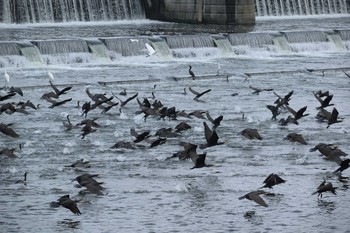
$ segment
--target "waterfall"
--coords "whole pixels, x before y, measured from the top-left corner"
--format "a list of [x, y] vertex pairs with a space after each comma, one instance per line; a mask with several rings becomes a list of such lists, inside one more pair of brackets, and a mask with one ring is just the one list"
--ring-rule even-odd
[[85, 64], [94, 63], [111, 64], [115, 60], [119, 60], [123, 57], [138, 56], [138, 59], [147, 55], [146, 43], [151, 45], [157, 53], [152, 59], [170, 60], [174, 58], [218, 56], [238, 56], [243, 54], [250, 56], [260, 56], [277, 55], [281, 53], [293, 54], [314, 51], [321, 52], [325, 51], [332, 52], [348, 52], [350, 49], [350, 30], [346, 29], [338, 29], [336, 30], [314, 31], [292, 31], [270, 32], [233, 33], [226, 35], [219, 34], [213, 35], [170, 35], [158, 37], [135, 36], [133, 37], [115, 37], [80, 39], [61, 39], [22, 41], [11, 42], [7, 41], [0, 42], [0, 67], [4, 67], [8, 66], [19, 67], [34, 65], [69, 64], [74, 64], [81, 63]]
[[182, 35], [180, 36], [166, 36], [166, 40], [169, 46], [169, 48], [191, 48], [210, 47], [214, 47], [214, 43], [212, 37], [209, 35]]
[[21, 55], [21, 53], [18, 47], [16, 42], [0, 42], [0, 56], [17, 55]]
[[166, 41], [161, 38], [157, 38], [151, 37], [153, 38], [149, 38], [149, 40], [151, 43], [156, 52], [157, 52], [158, 56], [161, 56], [163, 58], [171, 58], [172, 55], [171, 54], [170, 49]]
[[328, 40], [332, 42], [338, 50], [342, 51], [346, 50], [346, 46], [344, 45], [342, 40], [339, 34], [328, 34], [326, 35]]
[[32, 44], [28, 42], [23, 42], [25, 43], [19, 43], [17, 44], [22, 55], [28, 60], [33, 63], [41, 63], [44, 61], [42, 61], [40, 53], [37, 47]]
[[214, 41], [216, 45], [222, 52], [222, 54], [226, 55], [230, 55], [234, 54], [234, 51], [229, 40], [226, 37], [222, 36], [213, 36]]
[[106, 45], [107, 49], [123, 56], [130, 56], [147, 55], [146, 51], [145, 44], [149, 40], [145, 37], [115, 37], [111, 38], [101, 38], [100, 40]]
[[255, 0], [256, 10], [256, 16], [274, 16], [297, 15], [307, 15], [330, 14], [348, 14], [350, 7], [350, 1], [344, 0]]
[[273, 38], [273, 42], [275, 46], [276, 45], [279, 49], [283, 51], [292, 52], [292, 49], [291, 49], [287, 40], [284, 36], [280, 35], [282, 36], [277, 36]]
[[92, 39], [90, 40], [86, 40], [87, 43], [91, 52], [98, 57], [105, 59], [110, 60], [110, 58], [109, 53], [107, 48], [103, 42], [97, 39], [92, 40]]
[[5, 23], [41, 23], [87, 21], [101, 21], [141, 19], [145, 18], [145, 14], [140, 0], [91, 0], [0, 0], [3, 1], [0, 5], [4, 9], [0, 9], [0, 22]]
[[229, 35], [229, 39], [230, 43], [234, 46], [239, 45], [248, 45], [252, 47], [258, 47], [263, 45], [272, 44], [273, 44], [272, 38], [270, 34], [268, 33], [235, 33]]

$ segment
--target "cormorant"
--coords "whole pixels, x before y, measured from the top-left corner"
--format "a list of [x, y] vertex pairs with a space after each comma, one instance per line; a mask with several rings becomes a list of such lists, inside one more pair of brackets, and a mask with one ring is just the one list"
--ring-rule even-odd
[[196, 78], [196, 77], [192, 70], [192, 66], [189, 66], [189, 71], [188, 71], [194, 81]]

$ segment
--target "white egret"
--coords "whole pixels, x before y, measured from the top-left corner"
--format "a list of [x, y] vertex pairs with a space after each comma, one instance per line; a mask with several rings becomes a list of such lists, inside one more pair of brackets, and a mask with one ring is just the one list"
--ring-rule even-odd
[[152, 46], [150, 44], [146, 43], [145, 44], [145, 45], [148, 51], [148, 53], [147, 57], [150, 56], [151, 56], [156, 53], [156, 52]]
[[217, 75], [219, 75], [221, 70], [221, 67], [219, 63], [217, 65]]
[[8, 85], [10, 81], [10, 77], [8, 73], [7, 72], [6, 70], [4, 75], [5, 81], [5, 87], [8, 87]]
[[54, 81], [54, 77], [52, 73], [49, 71], [48, 70], [48, 74], [47, 72], [49, 79], [49, 81], [53, 82]]

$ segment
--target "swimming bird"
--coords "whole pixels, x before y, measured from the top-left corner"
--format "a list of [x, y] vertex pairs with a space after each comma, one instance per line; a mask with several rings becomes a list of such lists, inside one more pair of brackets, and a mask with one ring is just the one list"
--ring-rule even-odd
[[272, 116], [271, 120], [275, 120], [277, 119], [276, 117], [280, 114], [279, 107], [277, 106], [270, 105], [266, 105], [267, 108], [271, 111], [272, 115]]
[[313, 192], [312, 195], [315, 195], [317, 192], [319, 197], [320, 196], [322, 199], [322, 193], [327, 192], [327, 191], [331, 192], [335, 195], [337, 195], [336, 190], [339, 187], [333, 187], [333, 186], [331, 182], [326, 183], [326, 181], [324, 181], [318, 186], [317, 191]]
[[28, 172], [25, 172], [24, 175], [24, 179], [22, 180], [18, 180], [15, 182], [16, 184], [20, 183], [24, 183], [22, 184], [27, 185], [27, 176]]
[[123, 91], [119, 92], [119, 95], [126, 96], [127, 94], [126, 89], [123, 89]]
[[70, 115], [67, 115], [66, 118], [67, 118], [67, 122], [63, 122], [63, 126], [68, 130], [72, 129], [73, 127], [73, 126], [70, 120]]
[[291, 142], [297, 142], [304, 145], [307, 145], [307, 143], [301, 134], [294, 133], [290, 133], [283, 139], [286, 140], [287, 140]]
[[329, 126], [333, 124], [342, 122], [342, 120], [338, 120], [338, 116], [339, 114], [338, 110], [334, 107], [332, 111], [331, 116], [328, 120], [328, 123], [327, 128], [331, 127]]
[[266, 188], [264, 187], [271, 188], [273, 187], [271, 186], [277, 185], [283, 183], [287, 182], [286, 181], [276, 174], [272, 173], [262, 182], [266, 184], [262, 187], [260, 188]]
[[0, 155], [4, 155], [11, 158], [15, 158], [18, 157], [14, 154], [14, 150], [15, 152], [16, 148], [2, 148], [4, 149], [0, 150]]
[[322, 155], [326, 156], [327, 159], [334, 161], [338, 164], [340, 164], [342, 160], [341, 160], [340, 156], [347, 156], [347, 153], [343, 152], [343, 151], [332, 144], [319, 143], [314, 147], [309, 150], [311, 152], [318, 150]]
[[6, 135], [11, 137], [16, 138], [20, 137], [20, 135], [18, 135], [12, 128], [8, 127], [12, 125], [13, 124], [8, 124], [0, 123], [0, 132]]
[[9, 99], [17, 94], [15, 93], [7, 93], [6, 95], [2, 96], [0, 94], [0, 101], [3, 101]]
[[249, 128], [247, 128], [243, 130], [239, 133], [243, 136], [251, 140], [254, 139], [262, 140], [262, 138], [258, 131], [256, 130], [258, 129]]
[[82, 159], [77, 160], [73, 163], [70, 165], [64, 167], [72, 167], [76, 168], [75, 167], [85, 168], [89, 168], [92, 166], [88, 163], [90, 163], [90, 161], [85, 161], [82, 157]]
[[21, 88], [17, 87], [15, 87], [11, 86], [9, 90], [10, 93], [16, 93], [20, 95], [21, 96], [23, 96], [23, 92]]
[[192, 67], [190, 64], [189, 69], [188, 71], [194, 81], [196, 78], [196, 77], [193, 71], [192, 72]]
[[251, 86], [250, 84], [249, 87], [249, 88], [255, 91], [251, 94], [257, 94], [257, 96], [260, 92], [265, 91], [273, 91], [273, 89], [271, 88], [267, 88], [263, 89]]
[[191, 126], [187, 123], [183, 121], [184, 122], [182, 122], [175, 126], [175, 132], [181, 132], [186, 130], [191, 129]]
[[193, 111], [188, 114], [189, 117], [193, 116], [197, 118], [204, 119], [206, 118], [202, 115], [206, 113], [206, 111], [196, 110]]
[[69, 195], [65, 195], [61, 197], [56, 201], [58, 202], [52, 202], [51, 201], [50, 206], [56, 208], [60, 206], [64, 206], [63, 207], [68, 209], [73, 213], [77, 215], [81, 215], [81, 213], [76, 203], [77, 203], [77, 201], [73, 201], [70, 197]]
[[243, 198], [250, 200], [251, 200], [262, 206], [267, 207], [268, 207], [268, 206], [264, 200], [260, 197], [260, 195], [265, 194], [267, 194], [268, 193], [262, 190], [256, 190], [258, 191], [253, 191], [246, 194], [238, 198], [240, 200], [245, 199]]
[[172, 138], [177, 137], [180, 135], [175, 131], [172, 130], [174, 129], [170, 127], [168, 128], [162, 127], [164, 128], [161, 128], [157, 130], [156, 131], [154, 135], [155, 136], [157, 136], [163, 138]]
[[115, 143], [111, 148], [111, 149], [115, 149], [116, 147], [116, 149], [121, 148], [134, 150], [137, 148], [130, 142], [119, 141]]
[[194, 98], [194, 100], [198, 101], [200, 97], [207, 93], [211, 91], [211, 89], [205, 90], [207, 91], [199, 92], [198, 92], [194, 90], [190, 87], [189, 88], [190, 92], [194, 94], [195, 95], [196, 95]]
[[16, 110], [15, 106], [11, 103], [7, 103], [2, 105], [1, 105], [0, 109], [0, 113], [3, 113], [4, 112], [8, 114], [14, 114], [12, 113], [16, 112]]

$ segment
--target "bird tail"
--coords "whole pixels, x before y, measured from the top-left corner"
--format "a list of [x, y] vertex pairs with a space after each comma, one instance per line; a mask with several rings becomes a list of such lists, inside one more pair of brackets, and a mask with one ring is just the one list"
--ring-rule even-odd
[[314, 195], [318, 193], [318, 191], [316, 191], [311, 194]]

